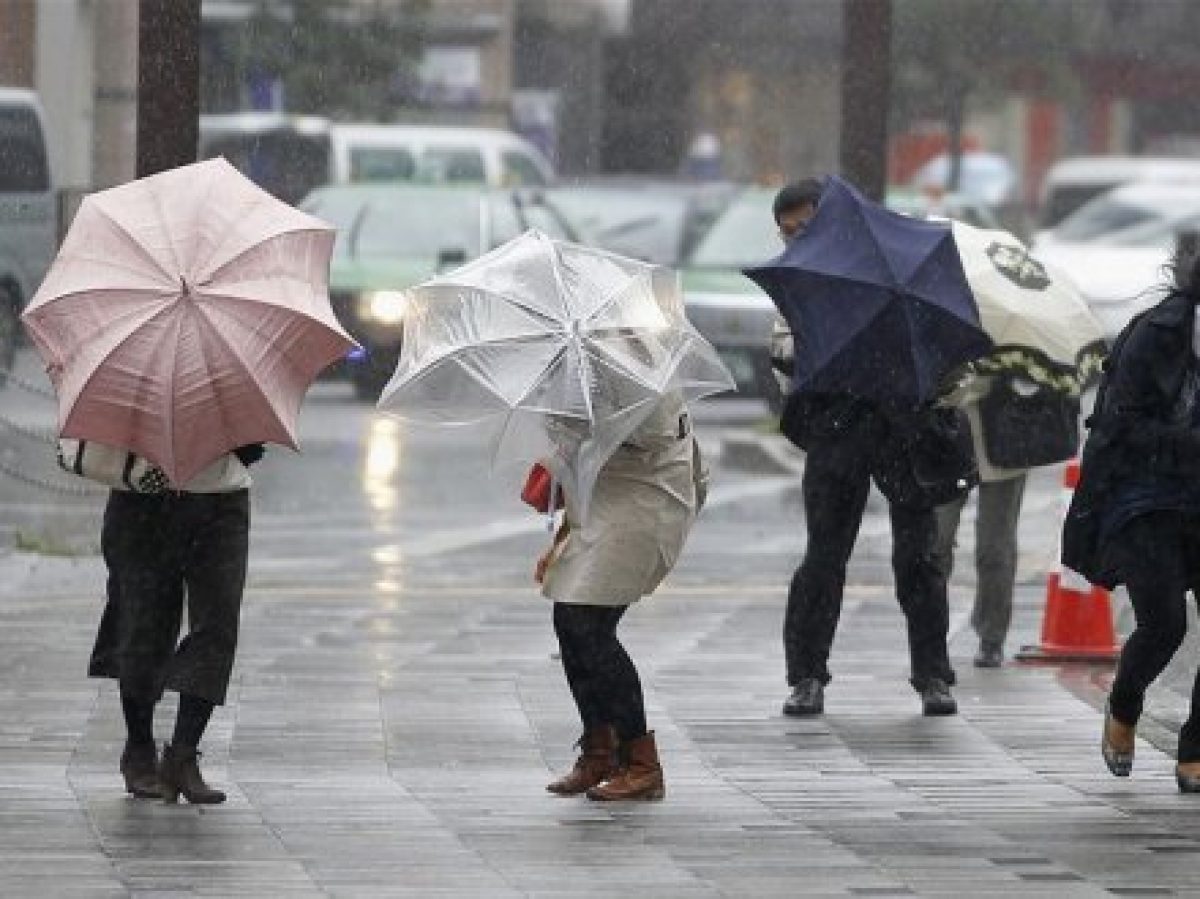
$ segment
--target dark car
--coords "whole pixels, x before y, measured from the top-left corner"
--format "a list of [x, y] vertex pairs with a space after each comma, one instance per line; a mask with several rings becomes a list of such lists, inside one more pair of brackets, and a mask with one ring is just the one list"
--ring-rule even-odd
[[574, 240], [574, 233], [536, 193], [468, 186], [363, 185], [326, 186], [311, 193], [300, 206], [339, 229], [330, 274], [330, 296], [337, 317], [363, 348], [347, 357], [344, 364], [360, 398], [375, 400], [396, 368], [402, 343], [407, 300], [404, 291], [443, 270], [465, 263], [535, 226], [555, 238]]

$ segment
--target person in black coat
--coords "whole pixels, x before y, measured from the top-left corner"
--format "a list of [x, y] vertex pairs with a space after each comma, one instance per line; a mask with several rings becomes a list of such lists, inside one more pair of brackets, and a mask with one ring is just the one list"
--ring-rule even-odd
[[[782, 433], [807, 453], [802, 485], [808, 534], [807, 552], [790, 585], [783, 635], [790, 695], [782, 706], [785, 715], [806, 716], [824, 712], [824, 686], [832, 679], [827, 665], [841, 609], [847, 567], [873, 480], [889, 501], [897, 595], [907, 623], [912, 686], [920, 694], [924, 715], [952, 715], [958, 710], [950, 689], [956, 678], [947, 653], [949, 617], [946, 581], [935, 561], [936, 506], [967, 490], [970, 482], [961, 477], [973, 464], [968, 436], [950, 409], [886, 409], [876, 403], [845, 394], [792, 391], [787, 400], [781, 422]], [[811, 179], [783, 188], [775, 200], [774, 216], [783, 240], [798, 239], [818, 206], [821, 183]], [[792, 376], [792, 339], [784, 322], [773, 337], [772, 360], [778, 372]], [[918, 478], [917, 456], [924, 456], [936, 470]]]
[[[1200, 334], [1197, 330], [1196, 304], [1200, 301], [1200, 257], [1176, 258], [1176, 287], [1156, 306], [1134, 319], [1118, 339], [1107, 364], [1082, 457], [1081, 480], [1064, 525], [1062, 562], [1103, 587], [1127, 586], [1137, 625], [1125, 644], [1108, 699], [1101, 743], [1104, 760], [1114, 776], [1128, 776], [1132, 770], [1136, 726], [1142, 713], [1145, 693], [1182, 645], [1187, 629], [1186, 592], [1200, 598]], [[1177, 782], [1181, 792], [1200, 792], [1200, 675], [1193, 688], [1190, 713], [1178, 736]]]

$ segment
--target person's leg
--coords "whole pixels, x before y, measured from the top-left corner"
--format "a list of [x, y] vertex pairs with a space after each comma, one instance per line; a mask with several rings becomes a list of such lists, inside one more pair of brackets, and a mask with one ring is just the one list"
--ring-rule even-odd
[[1187, 577], [1182, 550], [1182, 517], [1176, 513], [1150, 513], [1134, 519], [1111, 538], [1111, 557], [1127, 588], [1135, 618], [1135, 629], [1124, 644], [1109, 695], [1109, 708], [1116, 721], [1129, 727], [1136, 726], [1142, 712], [1145, 692], [1166, 666], [1184, 640], [1187, 625], [1186, 604]]
[[977, 584], [971, 622], [983, 648], [1002, 649], [1011, 622], [1013, 595], [1018, 556], [1017, 531], [1027, 476], [1023, 474], [1013, 478], [981, 484], [979, 490], [975, 556], [977, 572]]
[[591, 617], [588, 611], [597, 607], [566, 603], [554, 602], [552, 613], [553, 627], [559, 643], [561, 660], [567, 682], [581, 719], [585, 734], [613, 723], [604, 717], [605, 710], [597, 692], [599, 685], [593, 678], [590, 667], [590, 643], [593, 638]]
[[171, 662], [167, 686], [181, 694], [174, 739], [164, 752], [159, 776], [166, 800], [175, 801], [181, 793], [191, 804], [223, 803], [226, 795], [205, 783], [198, 766], [198, 747], [214, 706], [224, 703], [237, 645], [239, 618], [247, 565], [249, 526], [249, 493], [244, 490], [225, 494], [189, 494], [182, 499], [182, 516], [189, 539], [184, 571], [188, 601], [188, 633], [180, 643]]
[[924, 694], [932, 679], [948, 686], [954, 683], [955, 675], [949, 661], [947, 646], [949, 614], [946, 584], [933, 560], [933, 548], [936, 537], [936, 519], [933, 509], [904, 506], [892, 503], [890, 509], [893, 543], [893, 567], [899, 603], [906, 618], [911, 664], [911, 681], [915, 689]]
[[941, 577], [948, 583], [953, 573], [954, 555], [957, 544], [957, 535], [962, 513], [969, 496], [965, 493], [962, 497], [955, 499], [936, 508], [935, 512], [937, 523], [937, 535], [934, 548], [933, 558]]
[[[609, 704], [604, 694], [606, 688], [602, 666], [604, 662], [596, 653], [597, 644], [606, 638], [607, 620], [615, 611], [617, 621], [625, 607], [614, 610], [604, 607], [556, 602], [553, 607], [553, 625], [559, 644], [564, 671], [584, 728], [579, 742], [580, 754], [569, 772], [547, 785], [548, 792], [563, 796], [578, 795], [616, 774], [618, 738]], [[616, 625], [615, 619], [612, 623], [613, 639]]]
[[783, 634], [788, 684], [793, 687], [810, 678], [823, 685], [829, 682], [828, 660], [840, 615], [847, 566], [861, 522], [870, 488], [870, 475], [861, 450], [837, 443], [830, 445], [814, 444], [807, 456], [802, 484], [808, 540], [804, 558], [791, 580], [784, 622]]
[[166, 686], [179, 693], [204, 699], [217, 706], [224, 703], [237, 645], [240, 611], [246, 575], [249, 539], [249, 491], [242, 490], [232, 493], [187, 495], [181, 501], [184, 505], [183, 519], [190, 539], [184, 566], [184, 577], [187, 589], [188, 628], [171, 661]]

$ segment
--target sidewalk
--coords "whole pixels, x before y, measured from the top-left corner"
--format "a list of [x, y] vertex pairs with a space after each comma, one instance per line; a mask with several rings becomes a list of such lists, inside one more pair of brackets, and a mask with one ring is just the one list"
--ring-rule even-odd
[[[122, 736], [115, 693], [81, 676], [98, 604], [98, 561], [36, 560], [16, 553], [3, 566], [26, 565], [25, 575], [0, 587], [0, 894], [7, 896], [241, 895], [564, 896], [1013, 896], [1196, 895], [1196, 800], [1176, 793], [1169, 758], [1142, 742], [1133, 779], [1111, 779], [1097, 756], [1099, 713], [1077, 695], [1087, 679], [1043, 667], [980, 672], [968, 665], [974, 638], [963, 631], [965, 590], [954, 599], [960, 716], [925, 720], [908, 685], [899, 612], [883, 588], [853, 587], [848, 593], [824, 718], [792, 721], [777, 714], [784, 692], [778, 636], [783, 591], [753, 586], [740, 595], [692, 584], [673, 585], [629, 615], [625, 639], [640, 664], [667, 771], [668, 799], [658, 804], [607, 806], [548, 796], [542, 785], [569, 762], [577, 723], [556, 661], [545, 603], [503, 583], [427, 587], [401, 593], [374, 592], [363, 584], [255, 586], [248, 595], [241, 652], [231, 704], [218, 712], [206, 741], [205, 770], [231, 793], [226, 806], [204, 810], [126, 799], [115, 767]], [[1042, 598], [1031, 585], [1021, 590], [1013, 645], [1035, 637]], [[169, 708], [157, 728], [167, 733]]]

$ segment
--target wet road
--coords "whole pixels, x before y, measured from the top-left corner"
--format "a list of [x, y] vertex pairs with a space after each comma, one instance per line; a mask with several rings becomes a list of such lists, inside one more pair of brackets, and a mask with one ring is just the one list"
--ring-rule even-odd
[[[785, 585], [802, 547], [803, 524], [795, 475], [721, 466], [720, 449], [761, 432], [761, 407], [740, 401], [708, 403], [696, 416], [701, 440], [717, 463], [713, 496], [672, 578], [622, 626], [646, 684], [649, 716], [662, 745], [670, 796], [664, 804], [610, 807], [548, 797], [542, 784], [569, 761], [577, 724], [553, 649], [548, 607], [530, 588], [530, 566], [547, 537], [543, 522], [515, 500], [515, 484], [491, 479], [485, 453], [459, 433], [408, 429], [355, 402], [344, 384], [319, 385], [303, 411], [301, 455], [273, 449], [257, 468], [251, 573], [231, 702], [217, 713], [204, 743], [206, 771], [231, 794], [226, 807], [204, 810], [133, 801], [120, 793], [116, 762], [123, 736], [114, 689], [82, 677], [99, 606], [102, 570], [94, 554], [54, 555], [94, 543], [100, 496], [80, 496], [47, 464], [48, 403], [33, 390], [10, 387], [0, 400], [4, 422], [0, 505], [9, 526], [42, 552], [0, 553], [0, 895], [107, 895], [205, 893], [217, 895], [596, 896], [941, 895], [1005, 896], [1194, 895], [1195, 805], [1174, 793], [1169, 760], [1150, 743], [1139, 744], [1137, 777], [1116, 782], [1099, 766], [1094, 680], [1044, 669], [972, 670], [966, 617], [971, 566], [960, 565], [952, 609], [960, 716], [925, 720], [907, 683], [903, 630], [889, 588], [887, 518], [873, 500], [854, 559], [825, 717], [810, 721], [785, 720], [779, 631]], [[1045, 471], [1029, 487], [1014, 645], [1036, 636], [1042, 602], [1041, 570], [1054, 555], [1059, 472]], [[169, 731], [170, 701], [156, 723], [160, 736]]]

